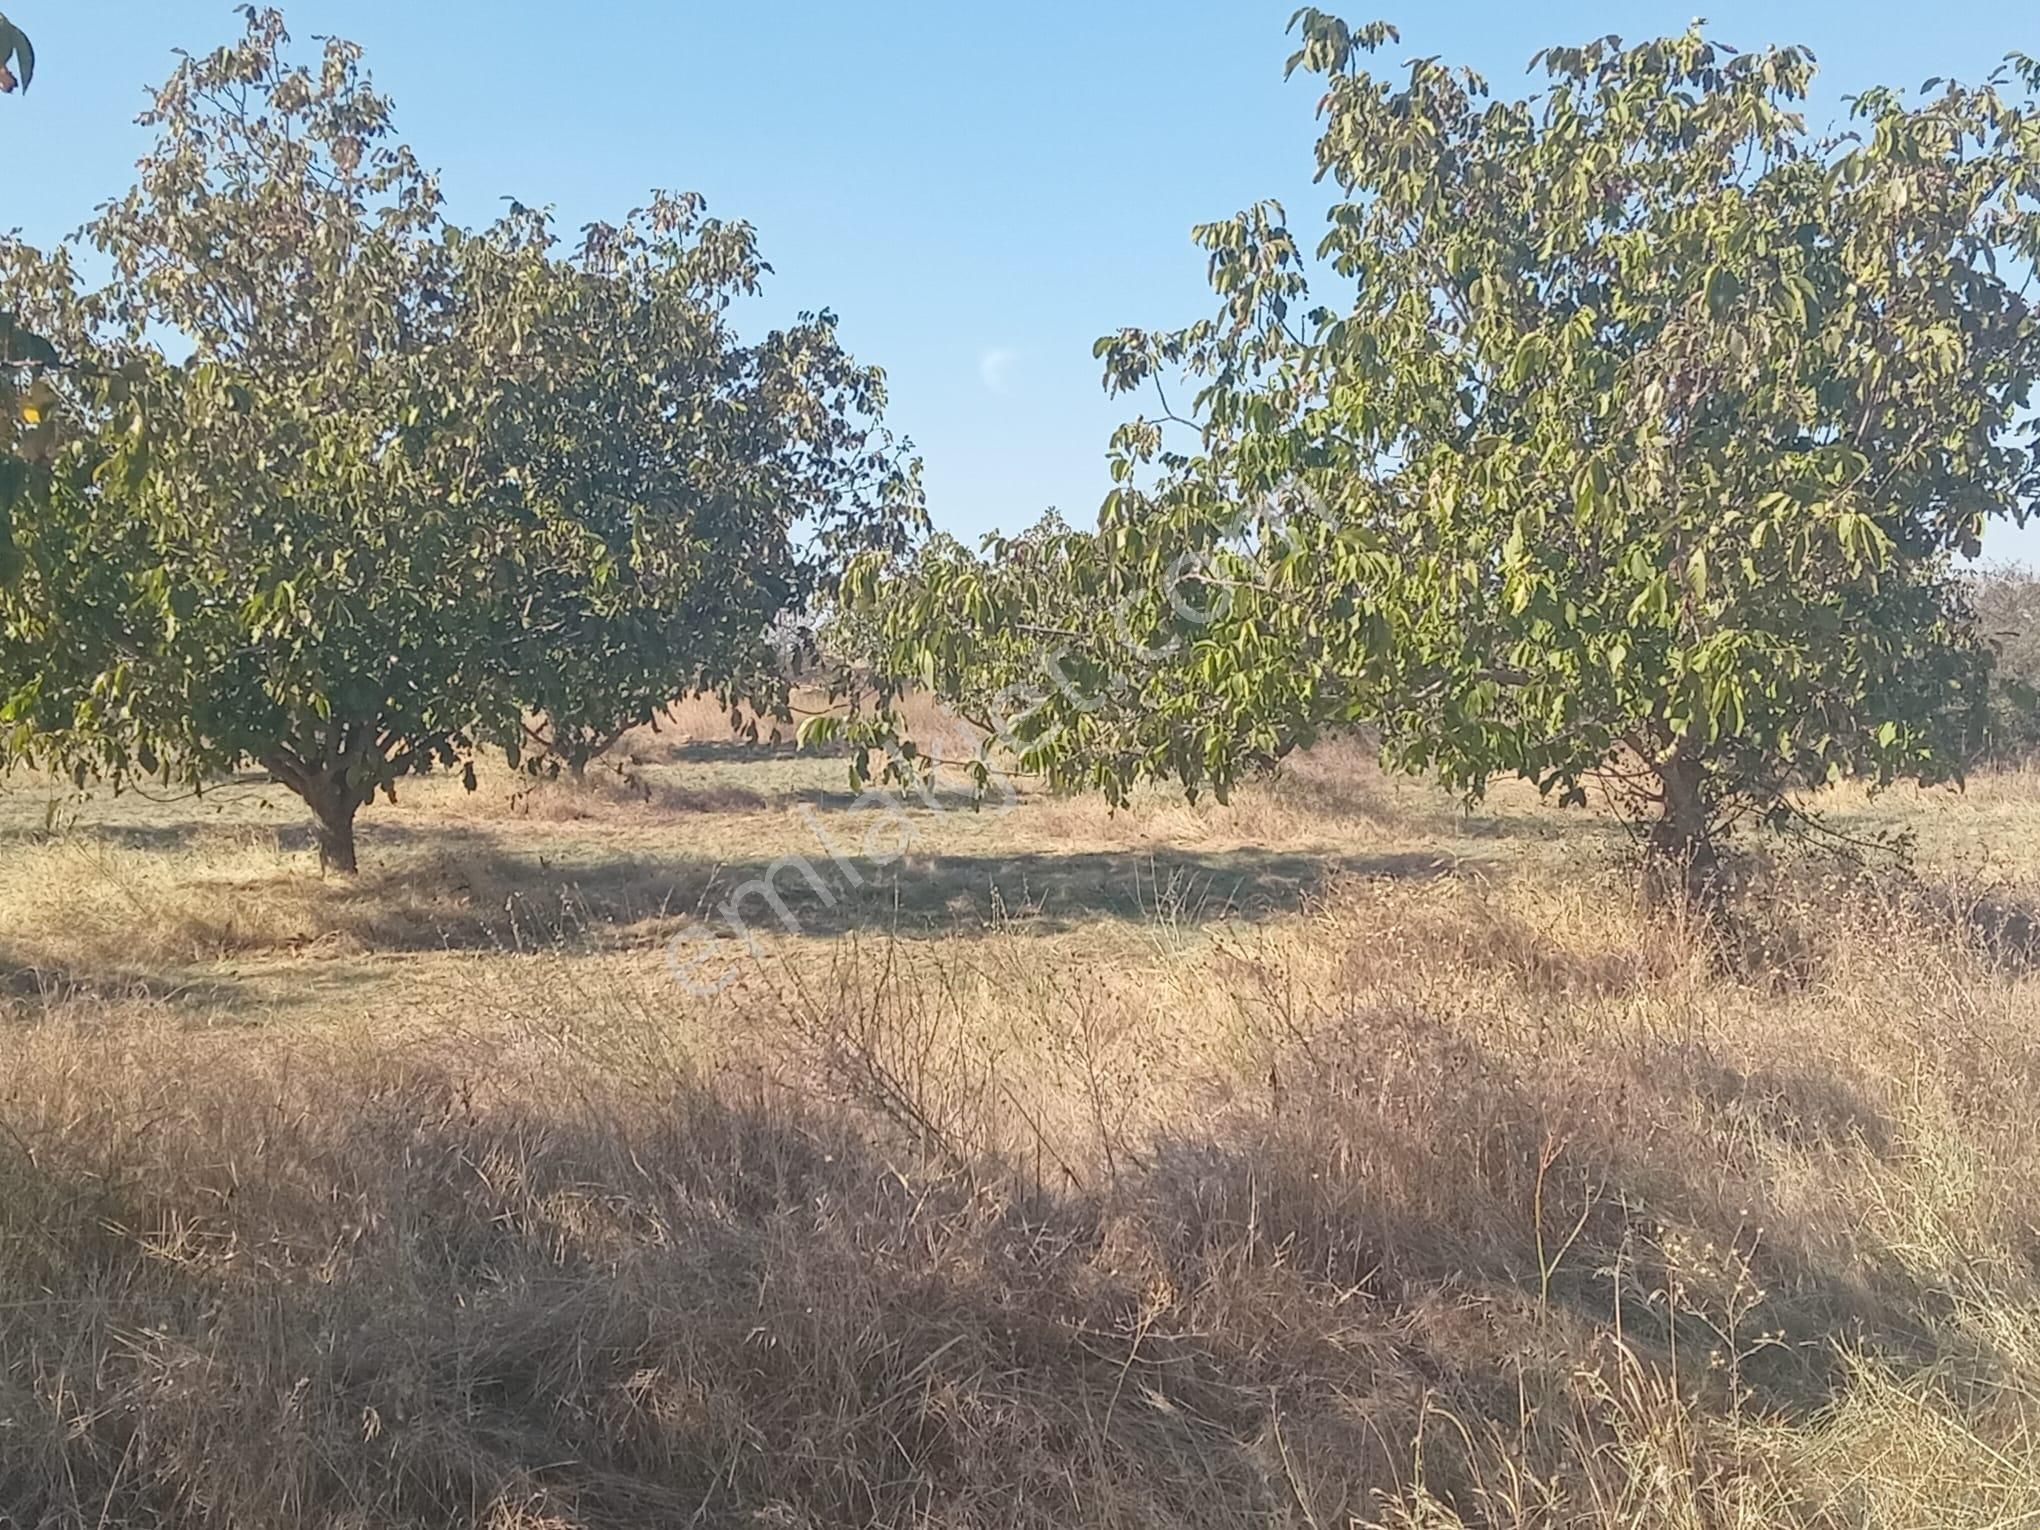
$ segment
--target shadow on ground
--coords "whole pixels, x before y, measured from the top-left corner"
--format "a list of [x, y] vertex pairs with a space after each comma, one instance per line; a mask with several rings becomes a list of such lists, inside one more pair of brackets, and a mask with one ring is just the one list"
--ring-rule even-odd
[[175, 973], [156, 973], [115, 965], [86, 966], [8, 948], [0, 948], [0, 1016], [43, 1014], [59, 1005], [82, 1000], [95, 1003], [193, 1004], [214, 1007], [228, 1004], [235, 994], [232, 983]]
[[[1657, 1398], [1677, 1389], [1677, 1346], [1709, 1343], [1702, 1315], [1653, 1315], [1649, 1295], [1678, 1279], [1649, 1237], [1658, 1221], [1731, 1245], [1743, 1234], [1714, 1158], [1656, 1138], [1561, 1079], [1476, 1049], [1444, 1072], [1376, 1036], [1368, 1090], [1328, 1078], [1299, 1106], [1166, 1136], [1122, 1170], [1045, 1187], [1024, 1165], [924, 1153], [861, 1117], [684, 1081], [642, 1093], [590, 1076], [587, 1108], [547, 1111], [431, 1068], [288, 1089], [225, 1058], [177, 1082], [177, 1107], [134, 1128], [80, 1109], [47, 1118], [0, 1100], [0, 1252], [13, 1279], [53, 1294], [0, 1328], [0, 1377], [120, 1333], [64, 1401], [0, 1381], [21, 1442], [0, 1480], [25, 1523], [174, 1523], [194, 1479], [239, 1523], [500, 1525], [503, 1503], [540, 1522], [613, 1530], [649, 1524], [953, 1524], [1074, 1525], [1107, 1500], [1124, 1526], [1219, 1526], [1359, 1522], [1418, 1476], [1438, 1504], [1474, 1515], [1487, 1481], [1521, 1464], [1586, 1503], [1620, 1480], [1622, 1456], [1583, 1448], [1616, 1412], [1592, 1381], [1612, 1341]], [[1923, 1297], [1897, 1286], [1879, 1296], [1785, 1228], [1755, 1258], [1763, 1288], [1749, 1325], [1782, 1335], [1761, 1373], [1696, 1379], [1654, 1419], [1726, 1421], [1747, 1403], [1792, 1422], [1834, 1405], [1842, 1336], [1886, 1354], [1909, 1347]], [[1677, 1122], [1696, 1099], [1670, 1059], [1623, 1097], [1642, 1124]], [[1709, 1431], [1686, 1468], [1697, 1484], [1736, 1463]], [[1540, 1215], [1579, 1219], [1555, 1279]], [[1381, 1101], [1420, 1073], [1424, 1110], [1400, 1115]], [[115, 1180], [97, 1165], [138, 1159], [144, 1132], [154, 1173]], [[318, 1280], [284, 1278], [305, 1249], [326, 1251]], [[161, 1257], [164, 1224], [187, 1230], [186, 1257]], [[1554, 1137], [1577, 1155], [1551, 1175]], [[1703, 1092], [1710, 1121], [1736, 1116]]]
[[1301, 910], [1339, 878], [1426, 880], [1452, 874], [1456, 863], [1427, 854], [1325, 855], [1267, 850], [1120, 852], [1104, 851], [884, 856], [834, 855], [821, 842], [803, 852], [719, 862], [689, 857], [631, 856], [557, 860], [537, 851], [518, 853], [482, 840], [411, 865], [368, 872], [359, 888], [339, 892], [336, 914], [355, 908], [375, 925], [370, 943], [401, 947], [504, 944], [532, 937], [654, 935], [698, 920], [727, 935], [785, 933], [821, 938], [881, 930], [912, 936], [964, 933], [994, 925], [1047, 935], [1098, 922], [1196, 926], [1225, 921], [1257, 921]]

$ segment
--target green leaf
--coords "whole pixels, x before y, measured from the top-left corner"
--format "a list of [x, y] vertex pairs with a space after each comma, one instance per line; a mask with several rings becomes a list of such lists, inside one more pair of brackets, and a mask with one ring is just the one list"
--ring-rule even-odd
[[1717, 266], [1709, 272], [1705, 285], [1705, 295], [1710, 314], [1718, 320], [1729, 313], [1744, 287], [1739, 277], [1725, 266]]
[[7, 20], [4, 15], [0, 15], [0, 67], [4, 67], [10, 57], [15, 61], [19, 87], [23, 94], [27, 92], [34, 78], [36, 63], [35, 51], [27, 35]]
[[847, 724], [845, 718], [832, 714], [819, 714], [804, 718], [796, 732], [796, 746], [801, 749], [819, 747], [838, 742], [844, 738]]

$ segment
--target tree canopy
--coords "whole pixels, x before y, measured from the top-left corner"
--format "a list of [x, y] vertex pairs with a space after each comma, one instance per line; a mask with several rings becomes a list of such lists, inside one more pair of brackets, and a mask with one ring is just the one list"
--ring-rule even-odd
[[750, 346], [731, 335], [726, 310], [734, 296], [756, 292], [765, 269], [750, 227], [706, 219], [698, 197], [666, 196], [619, 224], [590, 226], [571, 259], [558, 259], [545, 215], [521, 208], [483, 238], [460, 240], [460, 300], [487, 354], [492, 386], [488, 451], [514, 475], [515, 502], [534, 516], [530, 564], [520, 579], [532, 602], [514, 661], [537, 763], [578, 769], [682, 692], [711, 691], [773, 711], [783, 700], [783, 678], [765, 634], [774, 620], [827, 590], [852, 551], [901, 549], [919, 522], [916, 474], [877, 422], [884, 402], [883, 376], [843, 352], [831, 313], [812, 314]]
[[355, 811], [413, 772], [470, 764], [482, 745], [574, 766], [670, 699], [705, 688], [770, 707], [779, 699], [764, 636], [775, 613], [809, 599], [856, 549], [899, 547], [920, 516], [916, 467], [882, 427], [883, 378], [844, 355], [827, 313], [745, 344], [727, 312], [766, 272], [749, 227], [708, 218], [697, 198], [667, 194], [561, 252], [548, 217], [520, 206], [480, 233], [447, 222], [436, 181], [401, 141], [352, 44], [330, 39], [311, 64], [293, 63], [280, 16], [251, 8], [239, 43], [181, 61], [143, 120], [157, 133], [133, 190], [105, 207], [85, 233], [114, 272], [103, 289], [81, 291], [67, 255], [6, 247], [9, 283], [60, 347], [139, 377], [147, 408], [129, 422], [100, 411], [95, 463], [15, 538], [25, 568], [0, 609], [0, 742], [8, 754], [125, 780], [146, 774], [198, 782], [253, 762], [306, 800], [328, 865], [353, 870]]
[[1519, 775], [1567, 801], [1605, 780], [1696, 888], [1712, 877], [1716, 838], [1742, 815], [1788, 820], [1799, 788], [1845, 777], [1938, 779], [1959, 772], [1981, 734], [1989, 660], [1950, 571], [1994, 517], [2024, 517], [2040, 490], [2030, 398], [2040, 359], [2040, 325], [2029, 297], [2040, 246], [2040, 67], [2021, 57], [1977, 87], [1931, 80], [1919, 100], [1879, 87], [1852, 97], [1847, 132], [1814, 134], [1799, 113], [1815, 64], [1800, 48], [1739, 54], [1694, 31], [1630, 47], [1611, 37], [1538, 55], [1546, 88], [1523, 100], [1498, 99], [1476, 73], [1419, 58], [1399, 84], [1366, 67], [1396, 33], [1303, 10], [1292, 68], [1325, 77], [1316, 170], [1336, 193], [1325, 235], [1307, 255], [1272, 202], [1196, 230], [1220, 310], [1180, 331], [1123, 330], [1098, 344], [1111, 389], [1161, 388], [1162, 409], [1119, 430], [1099, 527], [862, 571], [856, 589], [878, 617], [887, 668], [957, 697], [1007, 691], [1001, 729], [1025, 770], [1118, 794], [1151, 777], [1218, 792], [1331, 726], [1375, 725], [1390, 761], [1478, 794], [1497, 775]]

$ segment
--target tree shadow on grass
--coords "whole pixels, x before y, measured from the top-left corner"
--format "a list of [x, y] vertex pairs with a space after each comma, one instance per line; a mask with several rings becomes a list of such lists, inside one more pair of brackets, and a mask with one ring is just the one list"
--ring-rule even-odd
[[[268, 845], [285, 852], [303, 852], [317, 848], [314, 824], [285, 808], [272, 818], [194, 816], [171, 822], [77, 822], [55, 832], [24, 825], [0, 826], [0, 847], [60, 842], [81, 842], [123, 849], [164, 853], [186, 852], [207, 846]], [[397, 846], [427, 844], [445, 838], [446, 830], [436, 826], [417, 826], [385, 819], [372, 826], [375, 838]]]
[[804, 748], [789, 738], [776, 744], [763, 739], [755, 743], [742, 740], [689, 740], [653, 741], [634, 752], [632, 763], [654, 764], [698, 763], [737, 763], [773, 760], [847, 758], [850, 751], [846, 746], [834, 745], [823, 747], [811, 745]]
[[[440, 950], [642, 949], [693, 926], [727, 940], [794, 935], [822, 939], [886, 931], [913, 939], [998, 929], [1048, 936], [1092, 925], [1195, 927], [1274, 918], [1306, 908], [1336, 880], [1359, 877], [1419, 881], [1451, 875], [1459, 862], [1415, 852], [1339, 855], [1267, 849], [946, 853], [898, 852], [900, 837], [882, 826], [868, 843], [863, 823], [832, 818], [780, 852], [784, 829], [775, 827], [772, 848], [719, 860], [694, 850], [659, 853], [655, 836], [638, 837], [628, 850], [600, 837], [541, 837], [522, 847], [503, 829], [438, 824], [427, 831], [387, 821], [364, 827], [364, 871], [356, 878], [195, 872], [163, 895], [178, 943], [198, 954], [196, 971], [133, 972], [71, 955], [61, 930], [47, 930], [54, 961], [33, 972], [17, 960], [7, 983], [17, 999], [59, 992], [85, 996], [224, 1000], [237, 983], [206, 969], [242, 957], [285, 956], [315, 959]], [[171, 825], [134, 841], [172, 855], [208, 831]], [[137, 920], [158, 917], [148, 893], [134, 910]], [[273, 831], [284, 846], [303, 832], [295, 825]]]
[[[1125, 1525], [1221, 1525], [1360, 1521], [1420, 1472], [1429, 1493], [1471, 1516], [1483, 1470], [1522, 1465], [1567, 1489], [1595, 1468], [1618, 1411], [1596, 1383], [1613, 1342], [1649, 1380], [1717, 1421], [1746, 1404], [1671, 1347], [1714, 1344], [1700, 1316], [1676, 1335], [1646, 1295], [1676, 1278], [1654, 1240], [1661, 1223], [1731, 1244], [1743, 1229], [1717, 1191], [1720, 1162], [1633, 1129], [1693, 1103], [1680, 1069], [1659, 1076], [1642, 1122], [1477, 1046], [1443, 1074], [1420, 1058], [1421, 1110], [1338, 1085], [1284, 1109], [1185, 1126], [1125, 1161], [1044, 1182], [1025, 1163], [908, 1140], [853, 1102], [840, 1109], [689, 1075], [634, 1087], [579, 1073], [547, 1103], [470, 1077], [468, 1059], [291, 1090], [228, 1059], [177, 1085], [177, 1108], [131, 1131], [78, 1118], [10, 1123], [0, 1153], [15, 1194], [0, 1201], [0, 1250], [44, 1299], [0, 1339], [0, 1361], [76, 1351], [100, 1323], [123, 1336], [74, 1377], [70, 1410], [21, 1394], [12, 1500], [31, 1523], [175, 1518], [199, 1469], [220, 1508], [242, 1522], [359, 1523], [500, 1524], [499, 1507], [601, 1530], [648, 1524], [964, 1523], [996, 1503], [1001, 1523], [1046, 1527], [1087, 1522], [1087, 1505], [1110, 1501]], [[1916, 1293], [1866, 1294], [1811, 1241], [1781, 1227], [1755, 1258], [1766, 1290], [1749, 1322], [1791, 1340], [1752, 1385], [1768, 1414], [1796, 1422], [1834, 1404], [1846, 1373], [1830, 1360], [1845, 1334], [1881, 1354], [1909, 1347]], [[1688, 1443], [1694, 1491], [1744, 1443]], [[1582, 1195], [1593, 1204], [1555, 1262], [1549, 1227], [1570, 1228]], [[163, 1227], [180, 1229], [184, 1257], [161, 1257]], [[320, 1255], [319, 1279], [292, 1278], [307, 1250]], [[1694, 1079], [1708, 1092], [1719, 1065], [1702, 1056]]]
[[[500, 1524], [507, 1504], [534, 1522], [589, 1526], [979, 1522], [985, 1504], [1012, 1526], [1070, 1526], [1107, 1495], [1141, 1525], [1279, 1523], [1285, 1495], [1261, 1460], [1267, 1388], [1308, 1352], [1331, 1385], [1366, 1383], [1381, 1351], [1358, 1347], [1351, 1315], [1297, 1323], [1278, 1358], [1245, 1334], [1205, 1334], [1167, 1313], [1150, 1346], [1127, 1342], [1144, 1309], [1141, 1283], [1105, 1258], [1100, 1202], [1034, 1192], [1009, 1204], [841, 1114], [792, 1102], [745, 1101], [688, 1083], [651, 1100], [603, 1090], [579, 1113], [508, 1103], [462, 1078], [416, 1069], [383, 1088], [337, 1077], [280, 1109], [215, 1077], [197, 1081], [148, 1142], [94, 1140], [91, 1125], [0, 1133], [0, 1181], [21, 1186], [0, 1216], [38, 1234], [0, 1242], [39, 1278], [41, 1331], [0, 1328], [0, 1362], [88, 1342], [71, 1324], [116, 1323], [135, 1334], [78, 1377], [78, 1419], [26, 1396], [17, 1407], [21, 1466], [0, 1481], [28, 1523], [175, 1519], [180, 1481], [203, 1468], [211, 1501], [247, 1522]], [[1335, 1455], [1354, 1476], [1393, 1471], [1377, 1425], [1346, 1413]], [[189, 1257], [157, 1258], [146, 1231], [170, 1223], [193, 1230]], [[156, 1377], [199, 1344], [209, 1360], [172, 1394]], [[245, 1171], [186, 1139], [248, 1140]], [[90, 1155], [175, 1168], [108, 1179]], [[290, 1277], [303, 1249], [332, 1250], [317, 1280]], [[510, 1168], [522, 1189], [511, 1194], [479, 1164]], [[214, 1249], [250, 1250], [247, 1275]], [[880, 1249], [903, 1226], [916, 1231], [894, 1254]]]
[[1194, 927], [1230, 921], [1256, 922], [1302, 910], [1340, 878], [1428, 880], [1452, 874], [1456, 863], [1420, 853], [1332, 856], [1260, 850], [907, 855], [896, 860], [832, 854], [824, 843], [777, 856], [716, 861], [695, 857], [621, 856], [574, 860], [510, 853], [484, 840], [405, 866], [372, 870], [335, 896], [334, 913], [370, 946], [454, 947], [658, 938], [695, 923], [723, 936], [793, 934], [819, 939], [881, 930], [919, 938], [998, 927], [1045, 935], [1101, 923]]
[[0, 1018], [44, 1016], [70, 1004], [144, 1004], [213, 1007], [231, 1006], [236, 992], [234, 984], [209, 977], [153, 972], [116, 965], [86, 966], [0, 947]]

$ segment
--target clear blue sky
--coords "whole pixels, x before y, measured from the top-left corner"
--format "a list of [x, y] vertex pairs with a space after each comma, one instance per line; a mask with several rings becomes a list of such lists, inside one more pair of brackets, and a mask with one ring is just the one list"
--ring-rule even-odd
[[[1321, 202], [1310, 182], [1314, 95], [1310, 81], [1282, 82], [1291, 0], [1050, 0], [1004, 7], [929, 1], [604, 0], [579, 6], [512, 0], [299, 0], [285, 8], [299, 42], [331, 32], [360, 41], [379, 83], [397, 99], [400, 130], [443, 176], [455, 216], [485, 220], [505, 195], [557, 208], [570, 227], [631, 208], [653, 187], [703, 191], [715, 212], [755, 222], [777, 274], [758, 322], [819, 305], [837, 309], [852, 347], [891, 376], [893, 421], [922, 448], [936, 520], [964, 535], [1024, 525], [1050, 504], [1084, 524], [1103, 493], [1105, 440], [1131, 406], [1102, 395], [1090, 344], [1120, 325], [1185, 323], [1209, 308], [1188, 228], [1270, 194], [1284, 199], [1298, 228], [1314, 227]], [[47, 242], [76, 227], [97, 201], [125, 188], [141, 137], [130, 121], [177, 46], [199, 51], [235, 36], [240, 22], [220, 0], [0, 0], [42, 55], [33, 92], [0, 110], [0, 223]], [[1817, 119], [1839, 116], [1839, 96], [1864, 84], [1986, 74], [2013, 47], [2040, 53], [2040, 12], [2009, 0], [1898, 4], [1890, 0], [1737, 0], [1708, 7], [1711, 35], [1738, 46], [1803, 42], [1824, 65]], [[1498, 90], [1529, 89], [1523, 66], [1538, 47], [1613, 32], [1633, 38], [1681, 30], [1698, 0], [1395, 5], [1372, 0], [1346, 14], [1396, 20], [1405, 38], [1384, 65], [1429, 52], [1481, 68]], [[1990, 553], [2040, 563], [2040, 528], [1994, 538]]]

